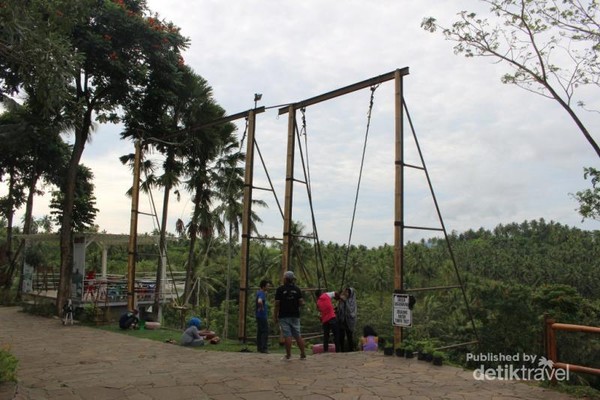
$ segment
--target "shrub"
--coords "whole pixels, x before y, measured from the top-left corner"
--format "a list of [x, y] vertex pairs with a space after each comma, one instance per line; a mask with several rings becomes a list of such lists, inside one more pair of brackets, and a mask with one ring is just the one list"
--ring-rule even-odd
[[94, 304], [89, 303], [84, 305], [83, 309], [79, 316], [80, 321], [86, 323], [94, 323], [104, 319], [104, 310]]
[[16, 382], [16, 372], [18, 361], [8, 350], [0, 348], [0, 383], [7, 382]]
[[15, 292], [14, 290], [6, 289], [0, 289], [0, 305], [8, 306], [12, 306], [16, 305], [15, 296]]
[[23, 311], [30, 314], [37, 315], [45, 317], [53, 317], [56, 313], [55, 305], [53, 302], [43, 301], [42, 302], [28, 303], [22, 303]]

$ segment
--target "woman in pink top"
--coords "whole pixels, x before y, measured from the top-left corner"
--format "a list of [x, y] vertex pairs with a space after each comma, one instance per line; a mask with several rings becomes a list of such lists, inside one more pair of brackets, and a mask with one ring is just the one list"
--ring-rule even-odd
[[336, 292], [328, 292], [322, 293], [320, 289], [315, 292], [317, 300], [316, 306], [319, 311], [323, 330], [323, 351], [328, 352], [330, 333], [332, 333], [337, 353], [341, 351], [341, 347], [339, 343], [339, 333], [337, 320], [334, 308], [332, 302], [332, 298], [340, 299]]

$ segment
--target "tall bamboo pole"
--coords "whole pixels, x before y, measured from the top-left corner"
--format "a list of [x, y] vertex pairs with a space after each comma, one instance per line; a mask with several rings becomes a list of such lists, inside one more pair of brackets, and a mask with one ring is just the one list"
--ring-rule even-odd
[[[251, 229], [251, 210], [252, 200], [253, 178], [254, 153], [255, 133], [255, 126], [256, 114], [254, 110], [248, 112], [248, 131], [245, 168], [242, 225], [241, 260], [240, 265], [239, 313], [238, 322], [238, 339], [245, 342], [247, 337], [246, 332], [247, 307], [249, 280], [248, 274], [249, 264], [249, 256]], [[229, 299], [226, 299], [228, 305]]]
[[127, 291], [128, 307], [130, 311], [136, 308], [135, 287], [136, 256], [137, 242], [137, 228], [138, 216], [139, 194], [140, 172], [141, 148], [141, 143], [138, 138], [135, 142], [134, 171], [133, 175], [132, 198], [130, 229], [130, 234], [128, 248], [128, 270]]
[[[403, 202], [404, 190], [404, 170], [403, 165], [404, 161], [403, 148], [403, 109], [402, 105], [403, 99], [403, 87], [402, 76], [397, 69], [394, 76], [395, 82], [395, 188], [394, 243], [394, 269], [395, 273], [394, 280], [394, 290], [403, 290], [404, 232], [404, 206]], [[402, 343], [402, 328], [398, 326], [394, 326], [394, 343]]]
[[290, 268], [290, 252], [291, 240], [290, 236], [291, 232], [292, 220], [293, 191], [294, 171], [295, 139], [296, 111], [293, 105], [290, 105], [288, 109], [289, 114], [288, 125], [287, 157], [286, 166], [286, 182], [285, 191], [284, 214], [282, 262], [280, 278], [280, 282], [283, 283], [283, 276]]

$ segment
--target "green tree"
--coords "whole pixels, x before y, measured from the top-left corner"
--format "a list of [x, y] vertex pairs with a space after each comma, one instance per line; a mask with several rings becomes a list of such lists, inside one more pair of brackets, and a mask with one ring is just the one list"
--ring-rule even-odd
[[[91, 170], [84, 165], [78, 165], [78, 175], [77, 173], [75, 196], [70, 229], [75, 232], [95, 231], [94, 221], [98, 210], [95, 206], [96, 200], [94, 193], [93, 174]], [[63, 190], [52, 191], [52, 199], [50, 205], [52, 214], [57, 222], [63, 219], [65, 195]], [[58, 188], [62, 189], [65, 184], [64, 180]]]
[[71, 97], [69, 85], [65, 84], [73, 75], [82, 61], [81, 54], [73, 49], [71, 35], [75, 26], [85, 20], [93, 0], [72, 1], [68, 0], [32, 0], [25, 2], [18, 0], [5, 0], [0, 8], [0, 73], [1, 91], [8, 94], [25, 91], [33, 101], [39, 104], [42, 112], [46, 115], [56, 114], [63, 106], [65, 101]]
[[584, 218], [600, 220], [600, 170], [591, 167], [589, 168], [584, 168], [584, 178], [586, 179], [590, 178], [592, 186], [592, 188], [577, 192], [573, 197], [578, 201], [579, 205], [578, 212]]
[[[554, 100], [565, 110], [600, 158], [600, 148], [574, 108], [575, 96], [579, 87], [586, 85], [598, 85], [599, 63], [597, 53], [600, 42], [600, 22], [597, 15], [600, 5], [597, 1], [519, 0], [481, 0], [490, 6], [491, 17], [496, 17], [494, 21], [483, 18], [473, 12], [460, 11], [460, 19], [448, 28], [441, 27], [433, 17], [425, 18], [420, 26], [433, 33], [440, 28], [447, 40], [457, 42], [454, 47], [455, 53], [471, 57], [490, 57], [507, 64], [512, 71], [501, 78], [503, 83], [513, 84], [532, 92]], [[583, 100], [579, 100], [578, 105], [584, 106]]]
[[254, 246], [252, 246], [250, 250], [250, 258], [249, 263], [250, 275], [255, 278], [257, 284], [261, 279], [267, 279], [274, 283], [278, 281], [280, 273], [281, 254], [281, 250], [261, 243]]
[[[222, 237], [227, 229], [228, 249], [228, 255], [226, 277], [225, 310], [224, 333], [228, 334], [229, 303], [231, 283], [231, 267], [233, 255], [233, 250], [239, 238], [240, 227], [242, 223], [244, 190], [244, 169], [241, 164], [245, 161], [245, 156], [241, 151], [241, 145], [238, 151], [234, 146], [238, 141], [232, 141], [225, 146], [222, 157], [218, 159], [215, 167], [214, 182], [217, 194], [217, 198], [220, 203], [213, 211], [220, 217], [218, 229]], [[256, 222], [263, 222], [252, 209], [249, 220], [250, 224], [249, 229], [252, 234], [257, 234]], [[267, 206], [264, 201], [253, 199], [251, 203], [254, 208]]]
[[65, 84], [70, 88], [70, 95], [63, 111], [65, 118], [73, 122], [75, 138], [66, 176], [60, 236], [61, 240], [61, 277], [57, 301], [58, 311], [70, 292], [71, 260], [71, 234], [78, 166], [86, 144], [91, 134], [93, 115], [100, 122], [118, 122], [117, 110], [119, 106], [126, 110], [133, 100], [150, 84], [165, 85], [164, 79], [159, 82], [153, 80], [155, 70], [167, 70], [177, 75], [178, 66], [183, 63], [180, 52], [188, 43], [179, 33], [179, 29], [172, 24], [159, 20], [157, 16], [151, 16], [143, 0], [107, 0], [98, 2], [89, 2], [84, 21], [77, 21], [69, 39], [73, 53], [80, 55], [81, 60]]
[[[38, 186], [39, 182], [56, 184], [57, 171], [63, 170], [66, 155], [69, 151], [69, 147], [60, 137], [59, 132], [65, 128], [60, 122], [47, 117], [41, 110], [39, 105], [29, 100], [23, 105], [4, 99], [9, 106], [7, 111], [0, 115], [0, 134], [3, 139], [0, 143], [0, 181], [6, 176], [9, 182], [7, 195], [0, 200], [0, 212], [7, 217], [7, 258], [9, 262], [3, 270], [1, 280], [7, 288], [12, 284], [12, 278], [16, 268], [16, 262], [25, 241], [20, 242], [15, 252], [13, 252], [12, 238], [13, 218], [14, 212], [24, 204], [25, 208], [23, 231], [24, 235], [31, 233], [33, 220], [32, 215], [35, 196], [43, 193]], [[21, 296], [18, 290], [17, 297]]]
[[[127, 114], [124, 119], [126, 123], [126, 130], [121, 134], [123, 138], [139, 138], [143, 140], [143, 154], [155, 149], [165, 157], [162, 163], [162, 175], [147, 174], [145, 183], [149, 187], [161, 187], [163, 192], [163, 200], [159, 226], [159, 250], [158, 267], [156, 273], [156, 291], [160, 290], [163, 272], [164, 264], [169, 262], [166, 258], [166, 242], [168, 213], [172, 190], [180, 198], [178, 187], [184, 171], [183, 156], [186, 143], [186, 127], [195, 120], [194, 114], [200, 104], [209, 100], [210, 88], [205, 85], [197, 85], [195, 81], [197, 77], [188, 66], [180, 65], [178, 74], [174, 76], [169, 70], [159, 69], [153, 72], [153, 80], [165, 83], [148, 85], [142, 93], [131, 101]], [[154, 310], [159, 310], [160, 296], [155, 296]], [[132, 155], [127, 158], [131, 163]]]

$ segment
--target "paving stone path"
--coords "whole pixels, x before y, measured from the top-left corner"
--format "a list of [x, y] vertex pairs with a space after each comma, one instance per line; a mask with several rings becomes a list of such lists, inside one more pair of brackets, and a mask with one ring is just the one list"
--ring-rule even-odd
[[17, 385], [0, 384], [0, 399], [29, 400], [46, 399], [77, 400], [218, 399], [273, 400], [277, 399], [308, 400], [367, 400], [388, 399], [417, 400], [440, 399], [458, 400], [503, 399], [539, 399], [548, 400], [571, 399], [570, 396], [521, 382], [507, 381], [476, 381], [470, 371], [448, 366], [437, 367], [425, 362], [384, 355], [357, 352], [353, 353], [309, 355], [307, 360], [299, 360], [297, 353], [291, 361], [281, 361], [281, 354], [231, 353], [185, 348], [180, 346], [137, 338], [82, 326], [62, 326], [59, 320], [33, 316], [21, 312], [16, 307], [0, 307], [0, 347], [9, 349], [19, 360]]

